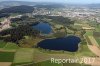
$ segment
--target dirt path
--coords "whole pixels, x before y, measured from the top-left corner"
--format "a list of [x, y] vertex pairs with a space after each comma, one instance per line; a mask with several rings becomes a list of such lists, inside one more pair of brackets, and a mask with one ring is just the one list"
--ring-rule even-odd
[[96, 55], [99, 57], [96, 57], [93, 63], [87, 63], [85, 64], [89, 64], [93, 66], [100, 66], [100, 49], [98, 44], [94, 38], [93, 36], [88, 36], [92, 44], [91, 46], [88, 42], [87, 40], [87, 45], [90, 50]]
[[93, 45], [88, 45], [88, 48], [95, 54], [100, 57], [100, 49], [97, 47]]
[[87, 45], [90, 50], [95, 54], [100, 57], [100, 49], [98, 44], [94, 38], [93, 36], [88, 36], [92, 44], [93, 45], [89, 45], [88, 41], [87, 44]]

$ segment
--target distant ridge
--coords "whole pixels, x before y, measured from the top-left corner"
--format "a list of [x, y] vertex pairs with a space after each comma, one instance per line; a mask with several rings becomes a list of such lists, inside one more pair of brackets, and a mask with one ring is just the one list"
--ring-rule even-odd
[[0, 13], [29, 13], [33, 12], [34, 8], [33, 6], [21, 5], [22, 6], [17, 6], [6, 8], [5, 8], [1, 10], [0, 9]]
[[15, 6], [19, 6], [24, 5], [33, 6], [37, 4], [38, 3], [33, 2], [29, 2], [19, 1], [1, 1], [0, 4], [0, 9], [7, 8]]
[[65, 6], [61, 4], [41, 4], [43, 5], [39, 4], [41, 5], [37, 5], [33, 7], [42, 8], [64, 8]]

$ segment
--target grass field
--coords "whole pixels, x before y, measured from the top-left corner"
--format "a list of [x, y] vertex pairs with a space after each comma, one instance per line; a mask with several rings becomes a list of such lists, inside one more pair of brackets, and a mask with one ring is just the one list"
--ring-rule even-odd
[[12, 52], [0, 52], [0, 62], [13, 62], [14, 58], [14, 53]]
[[28, 48], [20, 48], [20, 50], [19, 48], [15, 54], [14, 61], [14, 63], [21, 63], [28, 62], [32, 62], [33, 60], [34, 49]]
[[89, 36], [89, 38], [93, 46], [94, 45], [99, 46], [97, 42], [93, 36]]
[[6, 42], [0, 40], [0, 48], [3, 48], [6, 44]]
[[89, 50], [88, 46], [83, 44], [84, 45], [81, 45], [79, 50], [80, 51], [76, 52], [76, 56], [78, 57], [85, 56], [97, 56]]
[[86, 30], [86, 34], [85, 35], [89, 36], [93, 36], [93, 31], [91, 30]]
[[43, 61], [45, 62], [40, 62], [35, 64], [34, 66], [64, 66], [62, 64], [52, 63], [50, 62], [52, 61]]
[[5, 18], [0, 18], [0, 22], [2, 22], [4, 19]]
[[20, 48], [17, 46], [19, 45], [17, 45], [13, 43], [8, 43], [2, 48], [5, 50], [12, 50]]
[[[24, 62], [24, 63], [12, 63], [11, 66], [25, 66], [26, 65], [26, 66], [32, 66], [31, 64], [35, 64], [31, 62]], [[34, 66], [34, 65], [33, 66]]]
[[[95, 38], [99, 45], [100, 45], [100, 36], [99, 38], [95, 37]], [[99, 32], [100, 32], [100, 25], [96, 27], [96, 31]]]
[[65, 63], [67, 64], [63, 64], [63, 66], [90, 66], [92, 65], [87, 65], [76, 63]]
[[96, 26], [96, 31], [100, 31], [100, 25], [98, 26]]
[[100, 46], [100, 38], [95, 38], [95, 39]]

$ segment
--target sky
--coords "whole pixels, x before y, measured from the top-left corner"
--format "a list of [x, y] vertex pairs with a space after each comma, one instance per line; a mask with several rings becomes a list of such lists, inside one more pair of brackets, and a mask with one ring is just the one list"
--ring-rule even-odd
[[[100, 3], [100, 0], [5, 0], [8, 1], [26, 1], [39, 2], [53, 2], [64, 3], [68, 3], [81, 4], [93, 4]], [[1, 1], [6, 1], [4, 0], [0, 0]]]

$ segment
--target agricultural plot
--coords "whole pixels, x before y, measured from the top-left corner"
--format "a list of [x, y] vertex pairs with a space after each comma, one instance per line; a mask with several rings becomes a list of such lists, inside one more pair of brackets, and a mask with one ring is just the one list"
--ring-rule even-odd
[[96, 31], [100, 31], [100, 25], [99, 25], [97, 26], [96, 27]]
[[98, 44], [100, 45], [100, 32], [94, 32], [93, 35]]
[[13, 52], [0, 52], [0, 62], [13, 62], [14, 58], [14, 54], [16, 53]]
[[11, 66], [12, 62], [0, 62], [0, 66]]
[[19, 48], [15, 54], [14, 61], [14, 63], [22, 63], [29, 62], [33, 62], [33, 59], [34, 49], [30, 48], [20, 48], [20, 50]]
[[63, 66], [90, 66], [92, 65], [87, 65], [76, 63], [65, 63], [67, 64], [63, 64]]
[[40, 62], [35, 64], [34, 66], [64, 66], [62, 64], [52, 63], [50, 62], [52, 61], [43, 61], [45, 62]]
[[94, 38], [93, 36], [89, 36], [89, 38], [93, 46], [94, 45], [99, 46], [97, 42]]
[[95, 36], [95, 39], [99, 45], [100, 47], [100, 38], [96, 38]]
[[17, 45], [13, 43], [8, 43], [2, 48], [6, 50], [11, 50], [18, 49], [18, 45]]
[[85, 35], [89, 36], [93, 36], [93, 31], [91, 30], [86, 30], [86, 34]]
[[80, 46], [80, 50], [78, 52], [77, 51], [75, 55], [78, 57], [85, 56], [97, 56], [89, 50], [88, 46], [83, 44], [83, 45]]
[[17, 52], [15, 51], [19, 48], [17, 44], [13, 43], [8, 42], [10, 43], [6, 43], [2, 41], [0, 41], [0, 51], [5, 52]]
[[89, 45], [92, 45], [92, 43], [89, 37], [89, 36], [86, 35], [85, 37]]
[[5, 42], [0, 40], [0, 48], [2, 48], [7, 44]]

